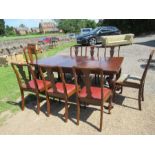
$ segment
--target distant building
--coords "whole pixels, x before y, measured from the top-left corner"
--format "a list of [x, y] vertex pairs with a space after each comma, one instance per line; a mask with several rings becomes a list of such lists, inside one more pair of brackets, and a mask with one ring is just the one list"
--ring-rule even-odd
[[15, 30], [16, 34], [23, 35], [29, 34], [31, 31], [29, 28], [25, 27], [17, 27], [19, 28], [15, 28]]
[[34, 33], [39, 33], [40, 31], [38, 27], [33, 27], [35, 28], [31, 28], [31, 32]]
[[39, 24], [39, 29], [41, 33], [54, 32], [59, 32], [59, 30], [55, 24], [51, 22], [42, 22], [40, 23]]

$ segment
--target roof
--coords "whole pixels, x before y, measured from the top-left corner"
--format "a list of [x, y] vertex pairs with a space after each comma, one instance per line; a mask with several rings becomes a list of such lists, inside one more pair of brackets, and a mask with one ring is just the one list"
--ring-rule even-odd
[[54, 28], [55, 26], [55, 24], [51, 22], [42, 22], [39, 24], [41, 27], [48, 28]]

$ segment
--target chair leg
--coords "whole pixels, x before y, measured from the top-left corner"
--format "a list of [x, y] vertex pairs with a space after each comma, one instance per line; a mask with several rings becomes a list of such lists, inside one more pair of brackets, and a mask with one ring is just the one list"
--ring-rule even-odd
[[111, 113], [111, 109], [113, 108], [112, 103], [113, 95], [111, 95], [109, 99], [108, 112], [110, 115]]
[[141, 98], [142, 95], [141, 91], [142, 93], [141, 89], [139, 89], [138, 96], [138, 102], [139, 110], [141, 110]]
[[80, 113], [80, 103], [78, 99], [77, 100], [77, 125], [79, 125]]
[[21, 106], [23, 112], [24, 110], [24, 104], [25, 106], [24, 97], [24, 92], [25, 91], [21, 90], [21, 97], [22, 103]]
[[142, 88], [142, 101], [144, 101], [144, 85]]
[[37, 99], [37, 112], [39, 116], [40, 110], [40, 100], [39, 93], [36, 93]]
[[46, 95], [47, 107], [47, 116], [49, 116], [51, 112], [51, 110], [49, 109], [51, 109], [49, 97], [50, 96]]
[[120, 94], [122, 94], [123, 90], [123, 86], [121, 86], [120, 90], [121, 88]]
[[95, 73], [95, 84], [97, 84], [97, 75]]
[[115, 101], [116, 93], [116, 88], [114, 86], [113, 93], [113, 101]]
[[116, 88], [117, 86], [114, 81], [113, 84], [112, 90], [113, 96], [112, 95], [113, 102], [115, 100], [116, 92]]
[[100, 128], [99, 130], [101, 133], [102, 129], [103, 117], [103, 102], [101, 105], [100, 118]]
[[69, 121], [68, 120], [68, 102], [66, 98], [65, 103], [65, 122]]

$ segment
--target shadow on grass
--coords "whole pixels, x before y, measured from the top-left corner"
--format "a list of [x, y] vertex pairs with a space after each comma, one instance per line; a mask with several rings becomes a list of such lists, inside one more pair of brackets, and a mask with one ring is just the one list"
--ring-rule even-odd
[[[37, 99], [35, 95], [34, 94], [30, 94], [26, 96], [25, 97], [25, 101], [24, 99], [25, 103], [25, 108], [27, 108], [32, 110], [36, 112], [37, 114]], [[18, 100], [17, 102], [11, 101], [7, 101], [7, 103], [12, 105], [19, 106], [21, 109], [21, 99], [18, 103]], [[41, 106], [40, 109], [40, 110], [46, 114], [45, 108]], [[41, 97], [40, 96], [41, 103], [44, 99], [45, 101], [45, 98]]]

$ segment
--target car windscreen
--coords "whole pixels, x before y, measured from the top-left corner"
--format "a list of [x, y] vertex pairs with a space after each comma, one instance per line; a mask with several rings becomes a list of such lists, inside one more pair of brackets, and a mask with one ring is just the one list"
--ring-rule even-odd
[[101, 27], [98, 27], [96, 28], [91, 31], [91, 33], [95, 33], [98, 32], [99, 29], [100, 31]]
[[84, 29], [84, 30], [81, 31], [83, 32], [90, 32], [92, 30], [88, 29]]

